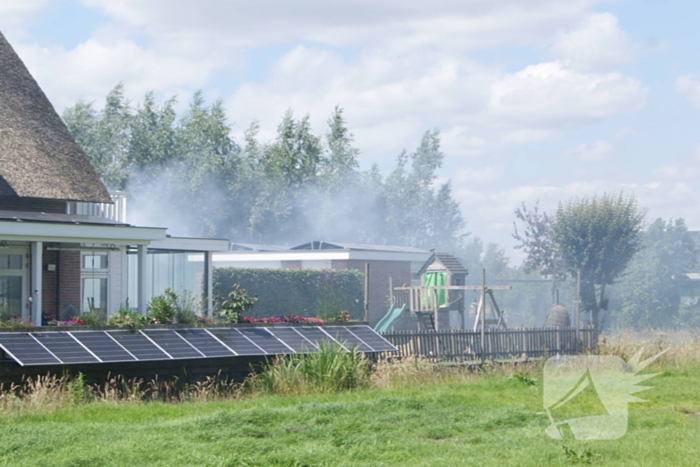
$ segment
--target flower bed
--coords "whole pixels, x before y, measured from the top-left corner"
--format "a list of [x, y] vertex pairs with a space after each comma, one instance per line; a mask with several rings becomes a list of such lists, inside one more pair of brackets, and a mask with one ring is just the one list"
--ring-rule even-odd
[[241, 323], [306, 323], [318, 325], [324, 325], [325, 323], [323, 319], [317, 318], [307, 318], [299, 316], [293, 315], [279, 315], [279, 316], [267, 318], [253, 318], [245, 316], [241, 318]]

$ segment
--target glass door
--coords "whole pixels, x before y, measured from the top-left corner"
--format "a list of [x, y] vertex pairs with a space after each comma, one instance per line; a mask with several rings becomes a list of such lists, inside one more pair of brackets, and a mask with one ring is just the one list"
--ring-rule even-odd
[[27, 272], [28, 250], [21, 248], [2, 248], [0, 251], [0, 319], [6, 320], [10, 318], [14, 318], [25, 319], [29, 318], [29, 313], [27, 297], [28, 297], [28, 283]]

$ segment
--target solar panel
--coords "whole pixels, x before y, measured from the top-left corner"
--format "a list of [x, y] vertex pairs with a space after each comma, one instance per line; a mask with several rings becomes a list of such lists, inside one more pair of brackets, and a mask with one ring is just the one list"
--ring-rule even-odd
[[291, 348], [298, 353], [308, 353], [317, 352], [318, 348], [311, 342], [295, 330], [295, 328], [289, 327], [271, 327], [267, 329]]
[[374, 350], [375, 352], [397, 351], [396, 347], [389, 342], [368, 326], [350, 326], [346, 328]]
[[182, 359], [195, 358], [201, 358], [206, 355], [196, 349], [178, 334], [171, 330], [142, 330], [141, 332], [143, 333], [152, 340], [166, 352], [174, 358]]
[[3, 349], [7, 353], [21, 365], [59, 364], [62, 363], [38, 342], [28, 333], [0, 333], [0, 345]]
[[179, 329], [174, 331], [190, 343], [194, 347], [206, 356], [209, 357], [226, 357], [235, 356], [235, 354], [204, 329]]
[[306, 338], [312, 342], [317, 346], [324, 345], [322, 344], [331, 345], [337, 345], [340, 343], [333, 339], [330, 335], [325, 332], [319, 327], [302, 326], [295, 329]]
[[64, 363], [68, 364], [87, 363], [98, 363], [101, 361], [89, 352], [77, 341], [69, 333], [59, 332], [47, 332], [45, 333], [32, 333], [32, 336], [38, 340], [42, 344], [54, 355]]
[[367, 326], [304, 326], [298, 327], [285, 326], [265, 328], [227, 328], [127, 331], [88, 331], [17, 333], [0, 333], [0, 347], [22, 366], [145, 361], [218, 357], [273, 355], [315, 352], [322, 343], [343, 343], [346, 349], [354, 348], [363, 352], [396, 351], [395, 347]]
[[136, 361], [135, 357], [127, 352], [124, 348], [112, 339], [109, 336], [105, 331], [74, 331], [70, 333], [93, 353], [104, 362], [121, 362]]
[[361, 352], [371, 352], [374, 350], [359, 339], [345, 327], [339, 326], [334, 326], [323, 329], [337, 341], [342, 343], [347, 349], [356, 349]]
[[265, 328], [240, 328], [239, 331], [264, 350], [270, 354], [286, 354], [295, 353], [291, 349], [273, 335]]
[[138, 360], [167, 360], [171, 357], [166, 354], [145, 336], [139, 333], [135, 333], [130, 331], [109, 331], [108, 334], [110, 336], [132, 354]]
[[268, 353], [255, 344], [236, 329], [232, 328], [226, 329], [208, 329], [211, 333], [240, 355], [252, 356], [259, 355], [265, 355]]

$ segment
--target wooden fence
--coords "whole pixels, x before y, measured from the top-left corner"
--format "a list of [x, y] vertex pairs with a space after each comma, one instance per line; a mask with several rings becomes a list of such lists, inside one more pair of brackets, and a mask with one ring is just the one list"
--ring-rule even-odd
[[572, 327], [550, 328], [533, 328], [487, 329], [484, 334], [484, 348], [482, 348], [481, 333], [458, 329], [434, 331], [394, 331], [381, 335], [398, 348], [398, 352], [385, 353], [385, 356], [390, 358], [415, 356], [438, 360], [472, 361], [484, 359], [486, 360], [522, 358], [526, 356], [532, 358], [560, 354], [573, 354], [591, 349], [597, 345], [598, 331], [590, 325], [580, 329], [578, 347], [576, 341], [576, 329]]

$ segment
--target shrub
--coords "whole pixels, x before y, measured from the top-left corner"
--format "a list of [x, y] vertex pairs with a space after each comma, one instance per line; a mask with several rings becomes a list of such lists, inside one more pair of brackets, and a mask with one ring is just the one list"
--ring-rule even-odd
[[149, 322], [147, 317], [136, 312], [125, 308], [121, 308], [110, 317], [107, 324], [121, 327], [125, 327], [134, 330], [139, 329]]
[[177, 305], [179, 297], [172, 289], [167, 288], [164, 294], [154, 297], [148, 306], [148, 315], [157, 323], [164, 324], [168, 324], [172, 323], [178, 311], [178, 307]]
[[96, 326], [102, 324], [102, 320], [100, 315], [95, 312], [85, 312], [80, 315], [80, 319], [86, 324], [84, 325], [92, 326]]
[[247, 293], [245, 289], [241, 288], [240, 284], [233, 284], [233, 290], [230, 291], [226, 300], [222, 302], [219, 316], [229, 322], [234, 323], [242, 322], [242, 313], [251, 309], [258, 300], [258, 297], [252, 297]]

